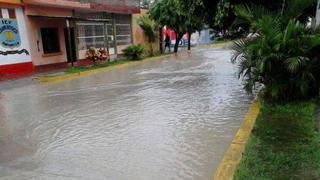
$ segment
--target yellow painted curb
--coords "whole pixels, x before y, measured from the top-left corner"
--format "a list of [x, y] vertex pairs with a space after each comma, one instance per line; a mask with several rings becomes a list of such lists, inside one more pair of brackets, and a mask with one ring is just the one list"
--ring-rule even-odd
[[207, 45], [210, 47], [216, 47], [225, 46], [228, 42], [229, 41], [225, 42], [220, 42]]
[[219, 166], [216, 171], [215, 175], [212, 180], [232, 180], [238, 164], [240, 161], [244, 152], [246, 144], [251, 134], [253, 128], [255, 124], [257, 118], [260, 111], [260, 99], [258, 96], [252, 103], [246, 115], [244, 120], [235, 136], [230, 145]]
[[60, 75], [52, 76], [43, 76], [32, 78], [35, 80], [36, 80], [41, 83], [54, 83], [63, 81], [80, 77], [80, 76], [96, 74], [102, 72], [104, 72], [110, 70], [114, 68], [119, 68], [126, 67], [131, 65], [142, 64], [151, 61], [159, 60], [165, 57], [168, 57], [173, 55], [175, 54], [169, 54], [165, 55], [147, 58], [141, 61], [132, 61], [126, 62], [122, 64], [115, 65], [101, 68], [90, 70], [84, 71], [77, 73], [73, 73]]

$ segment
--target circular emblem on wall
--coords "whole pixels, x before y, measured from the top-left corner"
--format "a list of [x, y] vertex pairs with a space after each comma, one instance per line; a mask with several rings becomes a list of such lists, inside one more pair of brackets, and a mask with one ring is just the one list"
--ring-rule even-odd
[[1, 46], [8, 48], [12, 48], [19, 47], [21, 43], [20, 35], [19, 34], [17, 20], [15, 19], [0, 19], [0, 42]]

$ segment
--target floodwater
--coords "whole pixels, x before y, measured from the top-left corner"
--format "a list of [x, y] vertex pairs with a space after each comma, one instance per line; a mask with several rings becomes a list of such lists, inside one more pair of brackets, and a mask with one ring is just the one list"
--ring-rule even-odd
[[123, 67], [117, 67], [105, 72], [58, 83], [48, 84], [31, 84], [2, 90], [0, 98], [0, 179], [72, 179], [113, 180], [210, 180], [243, 119], [252, 98], [242, 90], [241, 81], [237, 79], [237, 69], [230, 62], [231, 51], [221, 48], [198, 48], [189, 53], [185, 52], [180, 55]]

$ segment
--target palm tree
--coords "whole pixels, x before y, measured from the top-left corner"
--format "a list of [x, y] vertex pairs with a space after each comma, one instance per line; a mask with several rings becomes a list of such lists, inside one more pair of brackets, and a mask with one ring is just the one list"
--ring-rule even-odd
[[244, 5], [236, 7], [238, 18], [237, 22], [244, 23], [250, 23], [251, 32], [255, 35], [245, 39], [236, 41], [233, 46], [234, 53], [232, 61], [239, 64], [239, 77], [245, 78], [245, 89], [251, 93], [257, 82], [264, 82], [266, 95], [274, 99], [287, 99], [312, 97], [318, 95], [320, 82], [320, 60], [317, 55], [316, 51], [320, 46], [320, 34], [313, 32], [303, 24], [299, 22], [299, 18], [303, 11], [313, 3], [313, 0], [306, 0], [302, 2], [299, 0], [290, 0], [284, 7], [283, 12], [274, 13], [267, 10], [262, 7], [250, 5]]

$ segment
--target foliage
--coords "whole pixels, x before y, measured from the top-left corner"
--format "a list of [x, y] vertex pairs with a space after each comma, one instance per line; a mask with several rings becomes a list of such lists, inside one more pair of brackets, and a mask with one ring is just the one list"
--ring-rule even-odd
[[[189, 0], [157, 0], [150, 9], [150, 16], [156, 23], [160, 27], [168, 26], [170, 28], [176, 33], [176, 41], [175, 45], [174, 52], [177, 52], [179, 43], [185, 33], [189, 33], [190, 36], [194, 32], [201, 30], [203, 26], [204, 22], [203, 16], [199, 15], [203, 7], [204, 7], [202, 1], [196, 0], [195, 1]], [[190, 46], [190, 41], [189, 44]]]
[[191, 34], [202, 30], [204, 26], [204, 24], [205, 16], [201, 14], [198, 13], [203, 11], [203, 4], [201, 1], [193, 0], [178, 0], [179, 5], [179, 9], [176, 10], [178, 10], [180, 14], [184, 14], [187, 18], [188, 19], [184, 22], [185, 24], [188, 35], [188, 50], [192, 49], [191, 48]]
[[148, 41], [150, 46], [150, 54], [153, 55], [153, 48], [152, 43], [155, 43], [156, 41], [157, 35], [158, 37], [157, 31], [157, 27], [153, 25], [150, 19], [146, 16], [142, 16], [138, 19], [138, 23], [140, 27], [141, 27], [144, 32], [144, 34], [148, 37]]
[[98, 50], [94, 47], [90, 47], [89, 50], [86, 51], [85, 56], [86, 58], [91, 60], [95, 65], [97, 61], [104, 61], [109, 60], [109, 53], [107, 49], [103, 48], [101, 48]]
[[293, 0], [288, 3], [287, 8], [282, 12], [274, 13], [262, 7], [253, 5], [249, 6], [236, 6], [237, 13], [242, 22], [249, 22], [251, 31], [254, 36], [244, 39], [236, 41], [232, 47], [235, 52], [233, 58], [233, 62], [239, 64], [240, 74], [245, 78], [245, 88], [248, 92], [252, 92], [257, 82], [262, 82], [265, 86], [266, 95], [272, 99], [284, 99], [289, 100], [297, 98], [306, 98], [313, 97], [319, 94], [320, 76], [320, 63], [317, 51], [320, 47], [320, 34], [314, 32], [303, 24], [299, 22], [299, 15], [303, 12], [306, 7], [312, 3], [312, 0], [306, 0], [303, 6], [299, 0]]
[[141, 60], [143, 57], [144, 52], [145, 54], [145, 49], [143, 45], [139, 44], [140, 45], [131, 45], [127, 47], [127, 48], [123, 50], [123, 52], [127, 57], [128, 59], [133, 60]]
[[208, 26], [212, 27], [214, 26], [216, 13], [219, 0], [178, 0], [180, 5], [182, 8], [183, 12], [184, 12], [188, 14], [194, 18], [203, 21], [203, 24], [210, 25]]
[[234, 178], [236, 180], [259, 179], [320, 179], [320, 136], [316, 129], [317, 129], [316, 104], [314, 101], [309, 101], [297, 103], [272, 103], [264, 101], [262, 105], [261, 111], [258, 117], [254, 128], [246, 146], [245, 152], [236, 172]]
[[[240, 36], [244, 33], [248, 33], [249, 30], [248, 25], [250, 24], [242, 23], [240, 24], [234, 21], [237, 19], [235, 7], [240, 5], [244, 6], [249, 5], [260, 7], [270, 12], [277, 13], [283, 11], [284, 9], [289, 10], [289, 6], [294, 7], [290, 5], [291, 0], [219, 0], [217, 6], [212, 22], [207, 22], [210, 26], [216, 32], [223, 32], [224, 36], [229, 36], [240, 35]], [[299, 17], [300, 22], [305, 24], [310, 18], [315, 16], [315, 10], [317, 5], [316, 0], [312, 0], [312, 3], [307, 3], [303, 0], [299, 0], [300, 3], [302, 6], [307, 5], [309, 6], [302, 11], [301, 10]], [[208, 1], [204, 0], [202, 1]]]
[[188, 21], [188, 17], [186, 14], [182, 13], [178, 10], [180, 6], [179, 7], [179, 2], [176, 0], [158, 0], [152, 5], [149, 12], [150, 14], [151, 19], [153, 19], [158, 26], [161, 27], [167, 26], [171, 28], [175, 32], [176, 36], [176, 41], [175, 45], [174, 52], [177, 52], [179, 43], [183, 36], [187, 31], [186, 21], [187, 22]]
[[213, 26], [212, 26], [214, 30], [219, 32], [223, 32], [224, 35], [226, 35], [226, 32], [231, 25], [232, 25], [234, 17], [232, 13], [233, 13], [234, 7], [229, 1], [230, 0], [220, 0], [217, 5], [216, 15], [215, 15], [214, 19]]

